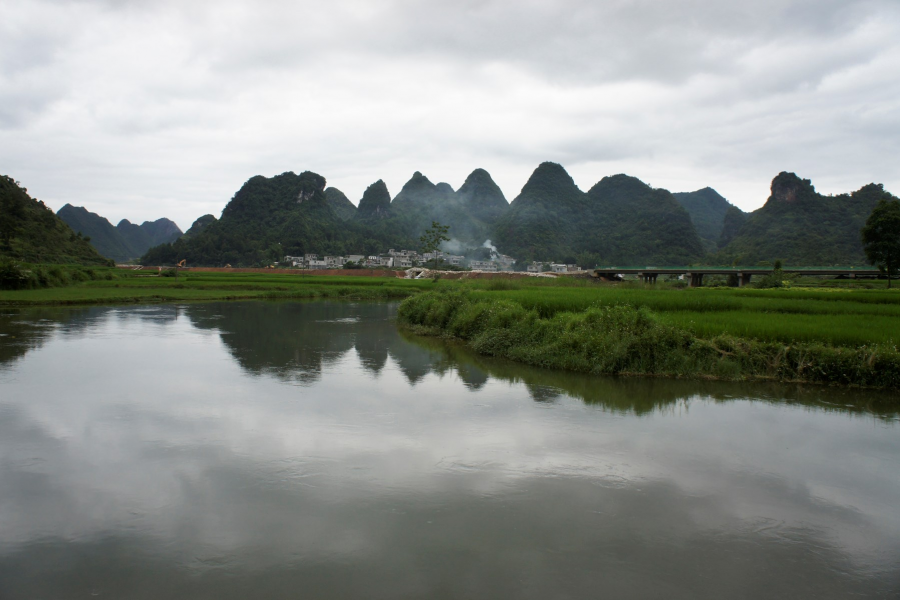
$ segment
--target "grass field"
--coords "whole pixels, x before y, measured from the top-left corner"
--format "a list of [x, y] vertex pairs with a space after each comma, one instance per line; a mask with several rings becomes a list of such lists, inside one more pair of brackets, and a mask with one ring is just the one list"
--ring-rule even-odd
[[684, 328], [703, 338], [726, 334], [766, 341], [819, 341], [845, 346], [869, 344], [894, 344], [900, 342], [900, 291], [803, 289], [766, 290], [722, 288], [710, 289], [668, 289], [664, 287], [593, 285], [589, 287], [509, 287], [492, 291], [485, 286], [473, 288], [472, 296], [479, 299], [500, 298], [515, 302], [545, 318], [564, 312], [580, 312], [591, 308], [625, 305], [652, 310], [661, 321]]
[[830, 300], [834, 293], [792, 290], [783, 299], [769, 292], [745, 290], [673, 290], [599, 286], [593, 289], [468, 289], [426, 292], [404, 300], [397, 315], [400, 322], [416, 333], [461, 339], [478, 353], [547, 368], [608, 375], [617, 374], [712, 378], [732, 380], [761, 379], [900, 389], [900, 353], [894, 344], [899, 320], [893, 313], [893, 294], [861, 292], [860, 301], [853, 300], [859, 292], [842, 292], [843, 301]]
[[113, 278], [77, 282], [69, 286], [24, 290], [0, 290], [0, 305], [10, 306], [153, 302], [308, 298], [401, 299], [433, 285], [430, 280], [422, 281], [400, 279], [389, 277], [361, 277], [301, 276], [289, 274], [197, 273], [183, 272], [177, 277], [159, 277], [142, 272], [109, 269]]
[[710, 338], [724, 334], [762, 341], [795, 342], [821, 342], [839, 346], [894, 345], [900, 341], [900, 290], [848, 288], [842, 280], [840, 288], [777, 289], [723, 288], [673, 288], [661, 283], [653, 286], [634, 284], [600, 284], [586, 279], [550, 278], [467, 280], [409, 280], [390, 277], [353, 277], [302, 275], [279, 273], [215, 273], [183, 272], [177, 277], [158, 277], [143, 271], [94, 268], [95, 280], [75, 281], [69, 286], [0, 292], [0, 306], [135, 303], [259, 299], [321, 298], [402, 299], [422, 291], [467, 289], [474, 299], [501, 299], [514, 302], [546, 319], [567, 311], [576, 313], [597, 307], [624, 306], [649, 309], [659, 321], [686, 330], [699, 337]]

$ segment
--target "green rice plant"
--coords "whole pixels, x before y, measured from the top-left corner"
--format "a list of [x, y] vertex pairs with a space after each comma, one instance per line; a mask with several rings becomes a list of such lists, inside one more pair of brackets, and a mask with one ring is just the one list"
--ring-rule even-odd
[[397, 320], [421, 333], [464, 339], [477, 353], [505, 358], [537, 366], [592, 373], [660, 375], [730, 379], [756, 378], [855, 385], [900, 389], [900, 352], [890, 343], [845, 347], [820, 341], [792, 341], [788, 343], [711, 332], [707, 337], [697, 335], [690, 327], [679, 326], [647, 309], [621, 304], [591, 307], [579, 312], [566, 311], [546, 316], [504, 296], [458, 291], [454, 292], [427, 292], [406, 299], [399, 308]]

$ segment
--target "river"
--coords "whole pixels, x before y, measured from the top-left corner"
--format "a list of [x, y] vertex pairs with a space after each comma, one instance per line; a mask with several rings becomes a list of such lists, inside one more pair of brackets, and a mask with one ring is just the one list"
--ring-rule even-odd
[[810, 386], [602, 378], [546, 371], [472, 355], [462, 347], [397, 331], [395, 303], [232, 303], [0, 311], [0, 598], [209, 598], [433, 598], [667, 598], [900, 598], [900, 431], [896, 395]]

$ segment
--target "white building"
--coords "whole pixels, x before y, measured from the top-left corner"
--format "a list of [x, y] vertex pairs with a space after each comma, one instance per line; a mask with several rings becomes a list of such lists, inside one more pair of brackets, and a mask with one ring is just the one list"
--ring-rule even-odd
[[473, 261], [475, 260], [469, 262], [469, 267], [474, 270], [477, 270], [489, 272], [498, 272], [498, 267], [497, 263], [490, 261]]

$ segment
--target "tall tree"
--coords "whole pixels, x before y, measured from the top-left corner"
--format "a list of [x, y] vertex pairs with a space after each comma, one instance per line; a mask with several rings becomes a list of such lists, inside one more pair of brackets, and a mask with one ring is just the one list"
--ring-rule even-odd
[[867, 259], [871, 264], [876, 265], [888, 275], [888, 288], [890, 288], [892, 278], [896, 276], [900, 270], [900, 201], [883, 199], [877, 203], [861, 231], [863, 245]]
[[[0, 195], [0, 243], [7, 249], [11, 248], [11, 239], [21, 228], [22, 221], [25, 215], [25, 207], [19, 195], [11, 193], [4, 193]], [[22, 188], [22, 195], [28, 191]], [[18, 186], [18, 182], [14, 182], [14, 186]], [[6, 178], [11, 182], [12, 178]]]
[[[420, 241], [423, 253], [436, 253], [439, 249], [442, 242], [451, 240], [447, 235], [450, 226], [442, 225], [434, 220], [431, 227], [420, 237]], [[433, 258], [433, 266], [437, 267], [437, 258]]]

